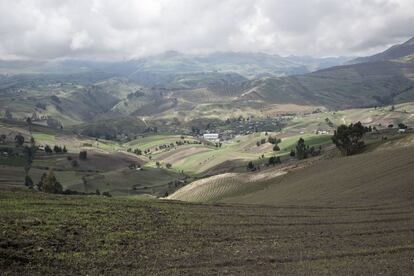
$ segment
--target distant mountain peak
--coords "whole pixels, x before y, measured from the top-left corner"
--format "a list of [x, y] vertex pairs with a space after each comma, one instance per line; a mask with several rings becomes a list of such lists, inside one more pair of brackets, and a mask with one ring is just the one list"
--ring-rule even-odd
[[404, 44], [407, 45], [414, 45], [414, 37], [412, 37], [412, 38], [405, 42]]

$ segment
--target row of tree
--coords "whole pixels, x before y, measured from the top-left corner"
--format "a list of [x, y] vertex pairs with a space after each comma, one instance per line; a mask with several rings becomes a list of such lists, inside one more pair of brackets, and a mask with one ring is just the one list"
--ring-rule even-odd
[[49, 154], [54, 153], [52, 152], [59, 153], [67, 153], [67, 151], [66, 146], [60, 147], [62, 146], [55, 145], [53, 148], [53, 150], [49, 145], [45, 145], [44, 151]]

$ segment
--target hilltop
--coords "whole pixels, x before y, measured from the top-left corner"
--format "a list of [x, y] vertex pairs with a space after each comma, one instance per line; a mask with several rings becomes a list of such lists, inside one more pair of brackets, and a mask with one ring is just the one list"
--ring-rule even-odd
[[349, 63], [358, 63], [371, 62], [389, 60], [409, 61], [411, 60], [412, 61], [414, 57], [414, 37], [403, 43], [395, 45], [384, 51], [380, 53], [370, 56], [366, 57], [362, 57], [349, 61]]

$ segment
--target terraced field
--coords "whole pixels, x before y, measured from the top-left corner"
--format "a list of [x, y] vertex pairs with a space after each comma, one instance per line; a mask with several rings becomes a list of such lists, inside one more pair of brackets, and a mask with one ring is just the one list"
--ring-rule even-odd
[[188, 185], [180, 189], [167, 198], [170, 199], [176, 199], [184, 201], [199, 202], [216, 202], [227, 197], [229, 197], [246, 194], [258, 190], [263, 189], [278, 177], [285, 174], [287, 172], [280, 170], [281, 171], [269, 170], [267, 172], [261, 173], [227, 173], [214, 176], [195, 181]]

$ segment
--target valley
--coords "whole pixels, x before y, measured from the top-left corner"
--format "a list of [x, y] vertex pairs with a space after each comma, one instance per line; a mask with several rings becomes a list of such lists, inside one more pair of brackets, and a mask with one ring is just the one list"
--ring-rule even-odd
[[413, 39], [375, 55], [363, 58], [316, 58], [292, 56], [287, 57], [258, 53], [215, 52], [203, 55], [172, 52], [124, 61], [96, 61], [72, 60], [0, 62], [0, 130], [0, 272], [6, 275], [47, 274], [117, 274], [163, 275], [250, 274], [256, 275], [297, 274], [355, 275], [368, 274], [409, 275], [414, 269], [414, 185], [414, 82]]

